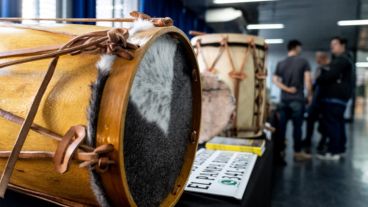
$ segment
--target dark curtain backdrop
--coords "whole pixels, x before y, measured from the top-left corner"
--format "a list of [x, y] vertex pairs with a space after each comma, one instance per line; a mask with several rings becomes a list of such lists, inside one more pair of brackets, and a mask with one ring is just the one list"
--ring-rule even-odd
[[183, 31], [188, 35], [189, 31], [193, 30], [212, 33], [211, 28], [207, 27], [204, 20], [197, 17], [197, 15], [192, 11], [188, 9], [184, 8], [183, 3], [179, 0], [139, 0], [139, 11], [147, 14], [153, 17], [171, 17], [174, 21], [174, 25], [179, 28]]
[[[72, 0], [71, 3], [72, 13], [71, 11], [72, 16], [70, 17], [75, 18], [96, 18], [96, 0]], [[21, 4], [22, 0], [0, 0], [0, 16], [3, 17], [20, 17], [21, 15]], [[94, 23], [84, 23], [87, 24], [96, 24]], [[28, 0], [23, 0], [26, 1]]]
[[[72, 18], [96, 18], [96, 0], [73, 0], [72, 3]], [[96, 23], [83, 23], [86, 24], [90, 24], [94, 25]]]
[[[207, 32], [212, 32], [211, 28], [207, 27], [204, 20], [197, 17], [197, 15], [192, 11], [184, 7], [182, 2], [178, 0], [139, 0], [139, 10], [151, 16], [156, 17], [171, 17], [174, 21], [174, 25], [181, 29], [187, 34], [192, 30]], [[72, 0], [72, 18], [96, 18], [96, 0]], [[0, 0], [0, 17], [21, 17], [21, 0]], [[84, 23], [87, 24], [96, 24], [94, 23]]]
[[3, 17], [20, 17], [21, 15], [21, 0], [0, 0], [0, 16]]

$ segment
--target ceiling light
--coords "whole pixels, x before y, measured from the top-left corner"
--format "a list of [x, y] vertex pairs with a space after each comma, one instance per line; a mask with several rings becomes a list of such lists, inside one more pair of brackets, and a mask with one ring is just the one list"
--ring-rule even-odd
[[356, 62], [355, 66], [356, 64], [356, 67], [368, 67], [368, 62]]
[[353, 26], [364, 25], [368, 25], [368, 19], [364, 19], [366, 20], [345, 20], [339, 21], [336, 23], [340, 26]]
[[248, 30], [253, 30], [268, 29], [283, 29], [284, 27], [284, 25], [282, 24], [251, 24], [247, 25], [247, 27]]
[[211, 22], [226, 22], [234, 20], [242, 17], [242, 12], [233, 8], [228, 8], [212, 9], [206, 10], [205, 17], [205, 21], [210, 23]]
[[238, 3], [247, 3], [260, 2], [275, 1], [277, 0], [214, 0], [213, 3], [216, 4], [223, 4]]
[[265, 39], [265, 42], [268, 44], [280, 44], [284, 43], [284, 40], [282, 39]]

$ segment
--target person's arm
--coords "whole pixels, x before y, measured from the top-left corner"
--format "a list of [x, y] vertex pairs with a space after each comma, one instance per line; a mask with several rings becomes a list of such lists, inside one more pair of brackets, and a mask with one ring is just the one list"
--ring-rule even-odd
[[310, 104], [311, 103], [313, 94], [312, 93], [312, 83], [311, 72], [308, 70], [304, 72], [304, 79], [305, 87], [307, 90], [307, 96], [308, 104]]
[[288, 93], [293, 94], [297, 92], [297, 89], [294, 87], [289, 87], [284, 84], [281, 82], [281, 78], [279, 76], [275, 75], [274, 74], [272, 80], [275, 85], [283, 91], [287, 92]]
[[339, 79], [341, 74], [344, 69], [344, 68], [349, 67], [349, 63], [343, 60], [339, 60], [337, 61], [336, 61], [330, 65], [330, 70], [326, 71], [319, 76], [317, 80], [317, 83], [320, 84], [324, 84], [332, 82], [334, 82]]

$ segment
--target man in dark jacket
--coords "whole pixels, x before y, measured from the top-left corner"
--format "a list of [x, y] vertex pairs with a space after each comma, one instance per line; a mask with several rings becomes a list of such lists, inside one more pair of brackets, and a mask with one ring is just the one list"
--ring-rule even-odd
[[345, 152], [346, 134], [345, 132], [344, 115], [348, 100], [351, 98], [353, 90], [353, 65], [351, 59], [346, 51], [346, 46], [347, 42], [345, 39], [338, 37], [334, 37], [331, 41], [331, 51], [333, 55], [333, 58], [330, 64], [330, 69], [321, 74], [317, 81], [320, 86], [321, 109], [322, 113], [322, 124], [325, 129], [326, 134], [329, 138], [328, 150], [318, 154], [318, 158], [330, 160], [339, 160], [341, 154]]

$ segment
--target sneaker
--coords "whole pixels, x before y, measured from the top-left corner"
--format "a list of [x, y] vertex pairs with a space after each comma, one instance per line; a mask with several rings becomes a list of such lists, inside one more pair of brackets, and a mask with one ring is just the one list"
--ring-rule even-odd
[[317, 148], [317, 152], [320, 154], [322, 154], [322, 153], [327, 151], [328, 149], [328, 147], [326, 143], [320, 141], [318, 144]]
[[318, 153], [317, 156], [318, 159], [325, 160], [331, 160], [336, 161], [340, 160], [341, 156], [339, 154], [325, 153]]
[[311, 159], [312, 157], [311, 155], [304, 152], [295, 152], [294, 155], [294, 160], [297, 161], [301, 161], [299, 162], [306, 161], [307, 161]]
[[307, 154], [311, 154], [311, 147], [305, 147], [304, 150], [305, 153]]

